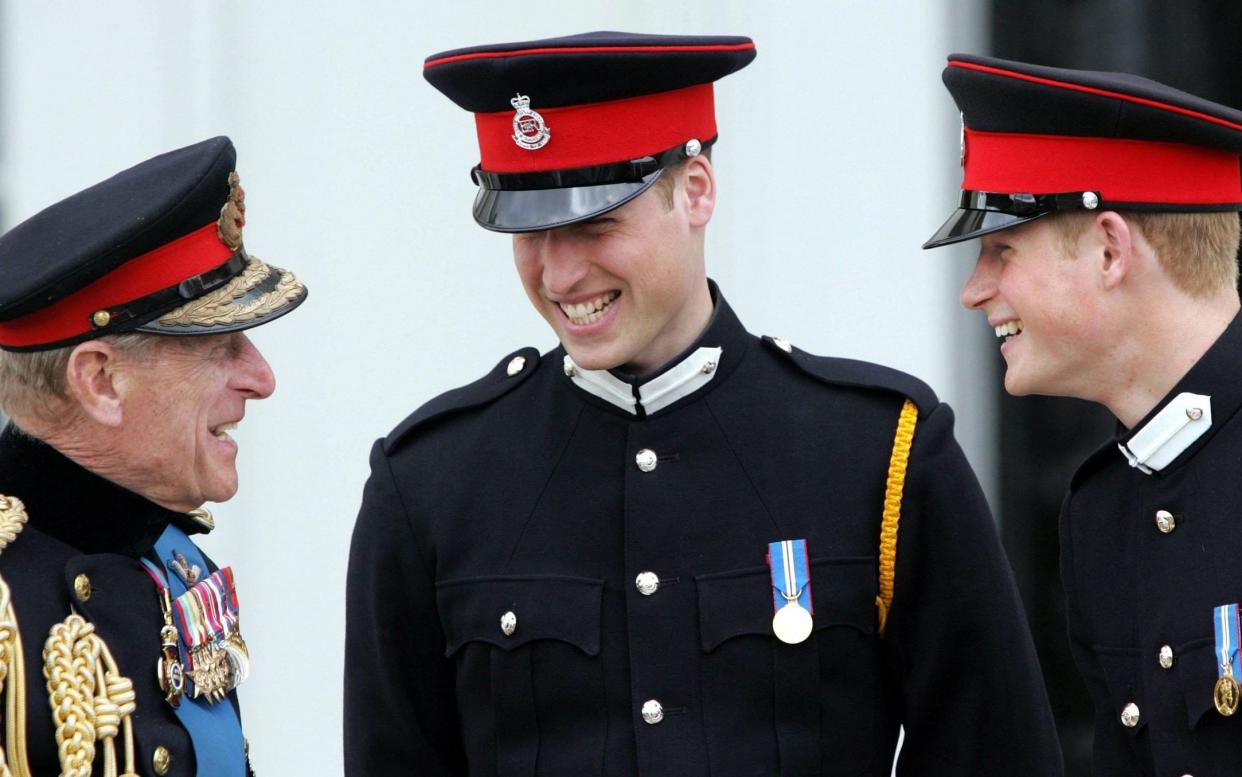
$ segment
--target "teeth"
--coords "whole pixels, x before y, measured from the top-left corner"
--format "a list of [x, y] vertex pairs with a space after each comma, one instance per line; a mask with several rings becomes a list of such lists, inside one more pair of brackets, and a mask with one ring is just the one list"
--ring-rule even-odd
[[996, 336], [1001, 338], [1018, 334], [1023, 330], [1023, 323], [1019, 320], [1012, 320], [998, 325], [994, 326], [994, 331]]
[[599, 320], [608, 306], [619, 296], [619, 292], [613, 291], [595, 298], [584, 303], [570, 304], [561, 303], [560, 307], [567, 317], [576, 325], [585, 325], [593, 323]]
[[230, 440], [232, 439], [228, 432], [234, 430], [238, 427], [236, 422], [231, 422], [219, 426], [212, 430], [213, 435], [222, 440]]

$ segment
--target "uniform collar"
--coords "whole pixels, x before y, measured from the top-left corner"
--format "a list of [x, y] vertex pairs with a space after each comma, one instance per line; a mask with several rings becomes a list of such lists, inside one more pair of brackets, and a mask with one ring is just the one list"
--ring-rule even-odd
[[641, 418], [664, 410], [692, 396], [697, 396], [711, 385], [721, 380], [739, 364], [749, 337], [739, 320], [724, 299], [714, 281], [708, 280], [709, 288], [714, 304], [712, 315], [707, 326], [697, 340], [683, 352], [655, 371], [637, 377], [618, 370], [587, 370], [579, 367], [566, 352], [563, 356], [563, 372], [577, 388], [634, 416]]
[[166, 509], [82, 467], [52, 447], [9, 425], [0, 434], [0, 493], [22, 499], [29, 517], [27, 525], [84, 553], [115, 553], [135, 557], [146, 553], [169, 524], [175, 523], [188, 533], [202, 532], [203, 528], [185, 514]]
[[1117, 446], [1130, 464], [1146, 474], [1152, 474], [1189, 460], [1242, 405], [1242, 316], [1236, 316], [1219, 338], [1151, 412], [1131, 430], [1124, 432], [1117, 440]]

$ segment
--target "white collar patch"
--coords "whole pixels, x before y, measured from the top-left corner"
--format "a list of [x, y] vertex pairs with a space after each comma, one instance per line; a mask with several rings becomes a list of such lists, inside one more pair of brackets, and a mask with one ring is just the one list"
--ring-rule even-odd
[[564, 371], [578, 387], [636, 416], [640, 406], [648, 416], [695, 392], [710, 382], [717, 373], [723, 349], [719, 347], [700, 347], [679, 363], [655, 378], [636, 387], [619, 379], [607, 370], [586, 370], [578, 366], [567, 353], [564, 358]]
[[1209, 430], [1212, 423], [1210, 396], [1183, 392], [1171, 401], [1149, 421], [1133, 433], [1127, 443], [1119, 443], [1119, 448], [1132, 466], [1147, 474], [1160, 471]]

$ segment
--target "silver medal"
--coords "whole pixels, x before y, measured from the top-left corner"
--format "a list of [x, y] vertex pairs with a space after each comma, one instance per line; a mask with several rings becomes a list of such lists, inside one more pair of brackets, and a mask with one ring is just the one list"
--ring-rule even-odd
[[779, 609], [775, 614], [772, 621], [773, 630], [778, 639], [787, 644], [798, 644], [804, 642], [810, 635], [813, 629], [813, 619], [810, 613], [796, 601], [789, 601], [789, 603]]

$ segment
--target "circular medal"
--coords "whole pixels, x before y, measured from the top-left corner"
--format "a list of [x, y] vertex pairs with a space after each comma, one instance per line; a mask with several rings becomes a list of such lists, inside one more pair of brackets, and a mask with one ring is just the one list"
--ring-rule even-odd
[[778, 639], [788, 644], [798, 644], [806, 640], [813, 630], [813, 619], [810, 613], [795, 601], [791, 601], [775, 613], [772, 623], [773, 630]]
[[1234, 715], [1239, 707], [1239, 702], [1242, 697], [1242, 689], [1232, 676], [1227, 675], [1219, 678], [1214, 686], [1214, 701], [1216, 709], [1221, 715], [1226, 717]]

